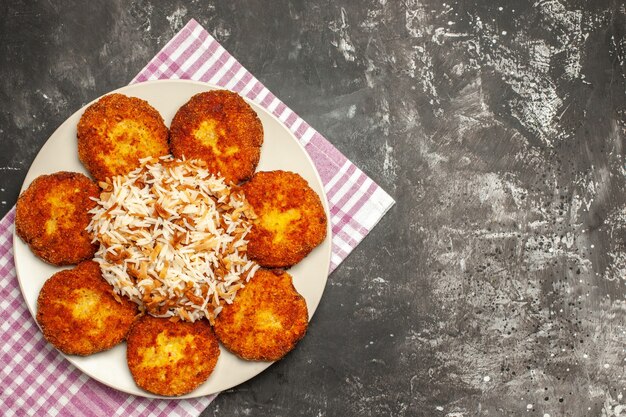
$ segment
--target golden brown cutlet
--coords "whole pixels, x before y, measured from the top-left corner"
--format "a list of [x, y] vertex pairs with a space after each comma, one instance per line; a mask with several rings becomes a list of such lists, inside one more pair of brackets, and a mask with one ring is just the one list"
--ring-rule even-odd
[[260, 269], [250, 281], [239, 291], [233, 303], [225, 306], [216, 319], [214, 329], [219, 340], [226, 348], [243, 359], [273, 361], [280, 359], [295, 347], [298, 341], [305, 335], [308, 324], [308, 312], [305, 299], [294, 289], [291, 276], [285, 271]]
[[127, 360], [130, 371], [137, 385], [141, 388], [156, 394], [166, 396], [179, 396], [192, 391], [204, 382], [213, 371], [219, 356], [219, 347], [218, 342], [207, 320], [200, 320], [193, 323], [180, 321], [174, 322], [164, 318], [158, 318], [146, 315], [136, 321], [127, 337]]
[[27, 243], [35, 255], [47, 262], [56, 265], [64, 265], [75, 264], [81, 261], [92, 257], [97, 249], [96, 245], [91, 242], [92, 238], [85, 229], [89, 223], [91, 215], [87, 212], [97, 205], [91, 198], [99, 196], [100, 189], [96, 184], [83, 174], [72, 172], [59, 172], [49, 175], [43, 175], [36, 178], [20, 196], [17, 202], [15, 224], [17, 234]]
[[319, 196], [311, 189], [306, 181], [298, 174], [285, 171], [256, 172], [249, 182], [243, 184], [242, 189], [247, 200], [253, 208], [257, 217], [250, 233], [247, 253], [249, 257], [264, 267], [273, 268], [289, 267], [299, 262], [324, 240], [327, 230], [327, 218]]
[[84, 261], [73, 269], [57, 272], [44, 283], [38, 298], [36, 317], [46, 339], [53, 345], [66, 354], [87, 355], [112, 348], [124, 339], [137, 314], [137, 305], [125, 298], [114, 297], [112, 288], [102, 277], [99, 265], [93, 261]]
[[79, 158], [94, 178], [100, 182], [115, 175], [125, 174], [139, 166], [139, 159], [152, 156], [157, 157], [169, 154], [168, 131], [160, 114], [147, 101], [134, 97], [129, 97], [122, 94], [115, 93], [103, 97], [95, 103], [89, 106], [80, 118], [77, 128]]
[[236, 93], [225, 90], [214, 90], [195, 95], [177, 111], [170, 127], [172, 153], [176, 158], [199, 159], [206, 161], [209, 170], [215, 174], [219, 173], [229, 181], [236, 184], [248, 178], [254, 173], [260, 157], [260, 149], [263, 142], [263, 126], [256, 113], [248, 103]]

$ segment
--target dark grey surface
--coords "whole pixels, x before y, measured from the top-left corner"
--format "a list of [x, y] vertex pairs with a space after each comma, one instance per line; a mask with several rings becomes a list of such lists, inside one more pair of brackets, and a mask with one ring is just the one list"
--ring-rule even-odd
[[30, 163], [52, 131], [81, 105], [128, 82], [186, 21], [194, 17], [277, 96], [316, 128], [395, 198], [398, 204], [329, 279], [324, 297], [306, 336], [295, 351], [256, 378], [219, 396], [202, 415], [207, 416], [472, 416], [477, 415], [622, 416], [626, 414], [626, 153], [626, 9], [621, 1], [448, 1], [286, 2], [236, 1], [232, 2], [116, 1], [98, 3], [63, 1], [4, 1], [0, 9], [0, 213], [11, 209]]

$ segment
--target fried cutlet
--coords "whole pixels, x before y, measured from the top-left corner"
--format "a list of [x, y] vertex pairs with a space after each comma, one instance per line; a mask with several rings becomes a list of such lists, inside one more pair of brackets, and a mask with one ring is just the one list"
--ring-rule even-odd
[[237, 183], [250, 177], [254, 172], [260, 157], [260, 149], [263, 142], [263, 126], [256, 113], [244, 99], [236, 93], [225, 90], [213, 90], [195, 95], [177, 111], [170, 127], [172, 153], [176, 158], [199, 159], [206, 161], [211, 172], [220, 174], [230, 182]]
[[281, 358], [294, 348], [298, 341], [305, 335], [308, 324], [308, 312], [305, 300], [294, 288], [291, 277], [286, 271], [260, 269], [248, 283], [239, 291], [233, 303], [225, 306], [216, 319], [214, 329], [219, 340], [226, 348], [243, 359], [254, 360], [274, 361]]
[[58, 172], [50, 175], [43, 175], [36, 178], [20, 196], [17, 202], [15, 225], [17, 234], [28, 244], [35, 255], [48, 262], [55, 265], [64, 265], [75, 264], [85, 259], [92, 258], [98, 247], [91, 242], [92, 238], [85, 229], [89, 223], [91, 216], [88, 212], [97, 204], [90, 198], [99, 196], [100, 189], [96, 184], [83, 174], [72, 172]]
[[78, 146], [79, 158], [94, 178], [100, 182], [111, 176], [125, 174], [139, 166], [139, 159], [152, 156], [157, 157], [169, 154], [168, 131], [160, 114], [147, 101], [134, 97], [129, 97], [122, 94], [115, 93], [103, 97], [87, 108], [81, 117], [77, 127]]
[[264, 267], [272, 268], [289, 267], [299, 262], [325, 239], [327, 228], [327, 218], [319, 196], [311, 189], [306, 181], [299, 174], [283, 171], [257, 172], [251, 180], [242, 186], [247, 200], [253, 208], [257, 217], [248, 238], [248, 256]]
[[204, 382], [212, 372], [217, 362], [220, 353], [218, 342], [207, 320], [199, 320], [192, 323], [180, 321], [174, 322], [164, 318], [158, 318], [146, 315], [136, 321], [127, 337], [127, 360], [130, 371], [136, 383], [139, 387], [156, 394], [167, 396], [179, 396], [192, 391]]
[[137, 312], [137, 305], [125, 298], [114, 297], [112, 288], [102, 277], [99, 265], [93, 261], [84, 261], [73, 269], [57, 272], [45, 282], [38, 296], [37, 311], [36, 317], [46, 339], [59, 350], [67, 354], [88, 355], [111, 348], [122, 341], [128, 332]]

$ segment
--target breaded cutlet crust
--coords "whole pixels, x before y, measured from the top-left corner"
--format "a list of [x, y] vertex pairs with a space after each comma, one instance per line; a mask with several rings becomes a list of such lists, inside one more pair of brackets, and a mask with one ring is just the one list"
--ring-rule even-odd
[[174, 322], [164, 318], [158, 318], [146, 315], [136, 321], [127, 337], [127, 360], [130, 371], [137, 385], [141, 388], [152, 393], [165, 396], [178, 396], [190, 392], [206, 381], [215, 367], [220, 353], [218, 341], [207, 320], [203, 319], [193, 323], [180, 321]]
[[216, 319], [214, 329], [219, 340], [226, 348], [243, 359], [252, 360], [274, 361], [283, 358], [304, 336], [308, 326], [308, 312], [306, 302], [293, 286], [292, 277], [285, 271], [259, 269], [244, 288], [240, 289], [233, 303], [225, 306]]
[[57, 272], [44, 283], [38, 297], [36, 317], [46, 339], [59, 350], [67, 354], [84, 356], [112, 348], [124, 339], [137, 314], [137, 305], [125, 298], [115, 299], [111, 286], [102, 278], [99, 265], [93, 261], [84, 261], [73, 269]]
[[299, 262], [325, 239], [327, 231], [327, 217], [319, 197], [302, 177], [296, 173], [284, 171], [270, 171], [266, 172], [257, 172], [250, 181], [241, 186], [247, 200], [253, 208], [257, 217], [248, 238], [248, 256], [266, 268], [281, 268], [291, 266]]
[[200, 159], [206, 162], [210, 171], [215, 174], [219, 173], [229, 181], [236, 184], [248, 178], [254, 173], [260, 157], [261, 146], [263, 142], [263, 126], [256, 113], [248, 103], [236, 93], [225, 90], [213, 90], [195, 95], [178, 110], [172, 121], [170, 128], [172, 154], [177, 158]]
[[105, 96], [87, 108], [80, 119], [77, 128], [78, 147], [79, 159], [96, 180], [103, 181], [110, 176], [126, 174], [139, 166], [139, 159], [150, 157], [159, 157], [169, 154], [168, 131], [159, 112], [146, 101], [135, 97], [129, 97], [122, 94], [114, 93]]
[[43, 260], [57, 266], [73, 264], [92, 257], [97, 249], [96, 245], [91, 242], [92, 236], [84, 229], [88, 226], [91, 216], [88, 212], [97, 204], [91, 198], [97, 198], [100, 193], [100, 188], [86, 176], [80, 173], [63, 171], [48, 175], [43, 175], [36, 178], [20, 196], [17, 201], [15, 222], [16, 232], [24, 242], [28, 244], [33, 253]]

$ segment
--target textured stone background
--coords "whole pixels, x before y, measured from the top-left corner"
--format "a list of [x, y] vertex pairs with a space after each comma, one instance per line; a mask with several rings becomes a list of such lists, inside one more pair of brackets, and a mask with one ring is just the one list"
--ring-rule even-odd
[[202, 416], [473, 416], [477, 415], [626, 416], [626, 84], [626, 10], [622, 1], [435, 1], [431, 0], [381, 1], [114, 1], [104, 2], [54, 1], [2, 1], [0, 12], [0, 214], [13, 207], [27, 169], [43, 143], [60, 123], [85, 103], [128, 82], [190, 18], [195, 18], [276, 95], [316, 128], [396, 199], [396, 205], [354, 253], [332, 275], [308, 334], [295, 351], [256, 378], [219, 396]]

